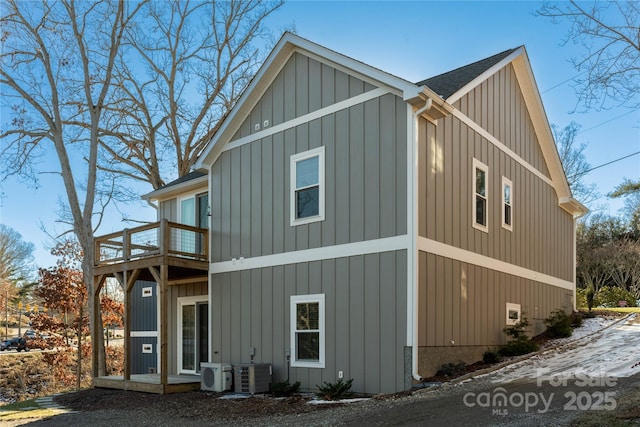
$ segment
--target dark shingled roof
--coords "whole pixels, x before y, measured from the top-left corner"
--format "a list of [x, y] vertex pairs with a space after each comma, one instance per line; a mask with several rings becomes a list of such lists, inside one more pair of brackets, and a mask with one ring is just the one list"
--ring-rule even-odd
[[448, 98], [474, 79], [518, 49], [514, 48], [462, 67], [427, 79], [415, 84], [421, 86], [425, 85], [446, 100]]
[[198, 171], [196, 170], [184, 175], [169, 183], [162, 187], [162, 189], [179, 184], [185, 182], [201, 177], [207, 174], [205, 173], [207, 172]]

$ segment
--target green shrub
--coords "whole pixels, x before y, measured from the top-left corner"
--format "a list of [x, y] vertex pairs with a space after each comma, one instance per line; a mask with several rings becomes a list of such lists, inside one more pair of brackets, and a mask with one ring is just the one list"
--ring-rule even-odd
[[499, 349], [487, 349], [483, 354], [483, 359], [482, 359], [484, 363], [489, 364], [499, 363], [500, 362], [502, 358], [499, 352]]
[[460, 361], [456, 363], [448, 363], [441, 365], [441, 366], [436, 375], [444, 376], [448, 378], [457, 376], [465, 372], [466, 366], [466, 362]]
[[552, 312], [552, 313], [549, 317], [545, 319], [545, 324], [547, 328], [545, 333], [551, 338], [561, 338], [570, 337], [573, 331], [572, 324], [572, 317], [563, 310], [559, 309]]
[[571, 325], [573, 329], [580, 327], [583, 323], [584, 315], [578, 312], [573, 312], [570, 317], [571, 319]]
[[626, 301], [628, 307], [633, 307], [637, 306], [637, 301], [633, 294], [622, 288], [615, 286], [605, 286], [598, 291], [595, 299], [597, 303], [597, 306], [601, 306], [609, 308], [618, 306], [619, 301]]
[[336, 383], [332, 383], [324, 382], [322, 386], [315, 385], [319, 391], [315, 393], [317, 397], [323, 400], [338, 400], [348, 398], [354, 395], [350, 390], [352, 385], [353, 379], [350, 379], [346, 382], [341, 379]]
[[508, 326], [503, 329], [504, 333], [513, 338], [503, 347], [499, 351], [500, 356], [506, 357], [517, 356], [530, 353], [538, 350], [539, 348], [538, 344], [530, 340], [526, 333], [526, 328], [530, 325], [527, 319], [523, 314], [520, 321], [513, 325]]
[[287, 397], [292, 395], [298, 393], [301, 383], [296, 381], [294, 384], [291, 384], [287, 381], [280, 381], [282, 382], [271, 383], [271, 390], [273, 397]]
[[504, 357], [520, 356], [526, 354], [537, 351], [539, 348], [538, 344], [528, 339], [522, 339], [520, 340], [513, 340], [499, 350], [499, 354]]

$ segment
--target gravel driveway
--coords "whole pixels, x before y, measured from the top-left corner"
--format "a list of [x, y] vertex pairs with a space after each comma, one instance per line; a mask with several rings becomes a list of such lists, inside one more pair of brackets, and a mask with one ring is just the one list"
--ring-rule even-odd
[[73, 402], [73, 393], [54, 400], [80, 411], [33, 422], [30, 426], [199, 426], [212, 425], [262, 426], [417, 425], [471, 426], [521, 426], [610, 425], [618, 421], [626, 425], [640, 426], [640, 365], [632, 367], [640, 358], [640, 319], [632, 316], [603, 330], [569, 342], [492, 372], [432, 388], [415, 391], [410, 395], [385, 396], [352, 403], [311, 405], [298, 398], [279, 400], [263, 397], [233, 400], [219, 399], [209, 393], [196, 392], [161, 396], [115, 390], [88, 390], [84, 403]]

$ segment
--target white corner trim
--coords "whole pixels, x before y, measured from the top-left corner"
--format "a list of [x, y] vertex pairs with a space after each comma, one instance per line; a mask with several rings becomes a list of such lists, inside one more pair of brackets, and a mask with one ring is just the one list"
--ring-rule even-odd
[[452, 259], [497, 271], [553, 286], [570, 290], [575, 290], [575, 286], [573, 282], [565, 280], [506, 262], [463, 249], [422, 237], [418, 237], [418, 250]]
[[241, 260], [235, 260], [211, 263], [209, 270], [210, 274], [238, 271], [315, 261], [384, 252], [399, 250], [405, 250], [409, 248], [409, 239], [408, 235], [401, 235], [392, 237], [338, 245], [329, 246], [262, 256], [250, 258], [245, 257]]
[[454, 108], [453, 115], [481, 136], [486, 139], [497, 148], [503, 152], [536, 176], [549, 185], [555, 188], [553, 181], [518, 155], [470, 118], [457, 109]]
[[288, 121], [251, 134], [233, 141], [229, 142], [223, 147], [221, 151], [228, 151], [241, 146], [281, 132], [286, 130], [345, 109], [385, 95], [391, 91], [387, 88], [377, 88], [364, 93], [347, 99], [293, 119]]

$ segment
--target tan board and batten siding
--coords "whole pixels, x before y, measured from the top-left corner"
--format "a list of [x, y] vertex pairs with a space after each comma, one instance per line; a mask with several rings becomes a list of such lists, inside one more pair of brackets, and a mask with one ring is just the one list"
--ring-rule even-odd
[[[570, 282], [574, 281], [573, 216], [558, 206], [558, 197], [553, 187], [494, 145], [457, 117], [451, 115], [439, 121], [437, 126], [422, 119], [419, 129], [418, 175], [419, 197], [418, 232], [419, 236]], [[506, 314], [506, 303], [522, 304], [522, 312], [532, 322], [534, 335], [544, 330], [543, 319], [557, 308], [570, 309], [573, 305], [573, 291], [510, 274], [420, 251], [418, 262], [418, 335], [421, 373], [428, 374], [453, 355], [456, 348], [472, 362], [488, 347], [505, 343], [504, 327]], [[459, 111], [496, 138], [525, 161], [548, 178], [549, 173], [512, 67], [508, 65], [461, 98], [454, 105]], [[488, 233], [472, 227], [473, 158], [488, 166]], [[511, 181], [513, 186], [513, 231], [502, 228], [501, 181], [503, 176]]]
[[[407, 234], [407, 145], [407, 106], [398, 96], [388, 93], [221, 152], [211, 169], [211, 263], [277, 254], [403, 235]], [[274, 381], [301, 381], [303, 388], [311, 389], [325, 381], [334, 382], [340, 369], [347, 378], [354, 378], [354, 389], [377, 393], [406, 389], [405, 365], [407, 285], [407, 251], [401, 250], [213, 274], [210, 280], [212, 362], [250, 362], [249, 348], [256, 348], [255, 362], [273, 363]], [[273, 127], [342, 101], [375, 90], [375, 85], [296, 52], [290, 58], [257, 103], [234, 137], [235, 141], [264, 129], [265, 120]], [[287, 368], [285, 352], [290, 351], [290, 296], [320, 293], [325, 294], [326, 342], [326, 365], [325, 369]], [[289, 221], [290, 155], [325, 146], [325, 221], [291, 227]]]

